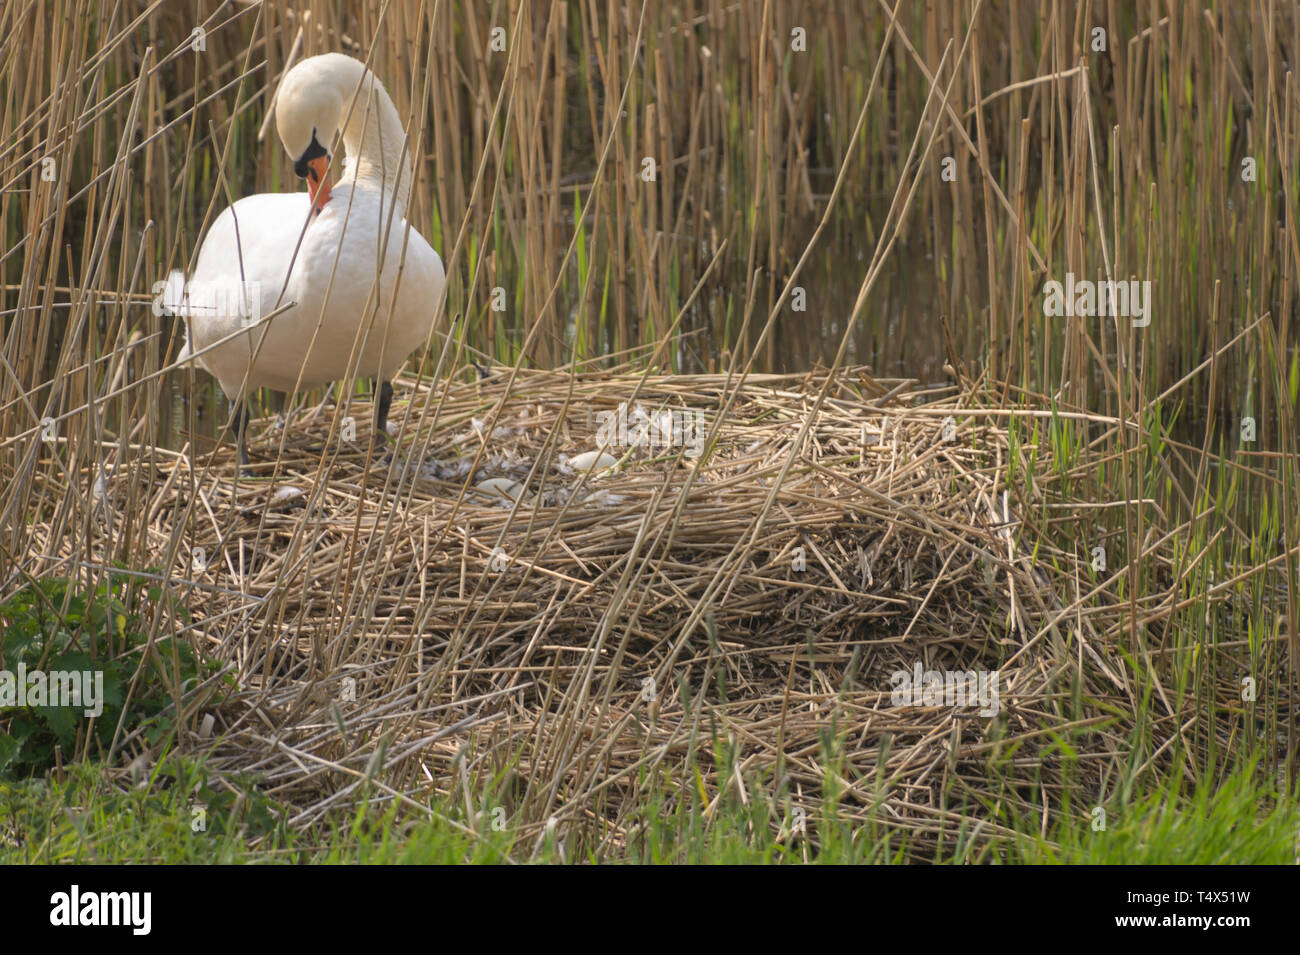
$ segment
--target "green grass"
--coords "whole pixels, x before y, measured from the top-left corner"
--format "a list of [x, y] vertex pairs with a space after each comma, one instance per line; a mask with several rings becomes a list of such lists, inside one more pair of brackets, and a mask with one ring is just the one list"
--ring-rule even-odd
[[[0, 782], [0, 863], [230, 863], [274, 859], [281, 850], [292, 847], [291, 837], [276, 819], [271, 802], [229, 779], [214, 785], [200, 763], [169, 757], [125, 794], [107, 785], [101, 764], [81, 763], [69, 767], [61, 776], [37, 777], [15, 782]], [[268, 848], [251, 848], [261, 839]]]
[[[901, 843], [877, 838], [871, 826], [851, 825], [832, 813], [806, 820], [806, 836], [790, 835], [790, 814], [764, 799], [757, 787], [745, 801], [721, 800], [711, 815], [666, 776], [659, 780], [637, 821], [632, 839], [597, 852], [594, 845], [565, 845], [546, 832], [521, 839], [504, 811], [485, 801], [469, 813], [459, 801], [443, 797], [428, 805], [429, 819], [372, 799], [355, 814], [303, 833], [286, 826], [284, 808], [252, 789], [248, 780], [217, 779], [192, 760], [169, 757], [126, 793], [109, 784], [101, 766], [80, 763], [58, 779], [46, 778], [0, 784], [0, 863], [319, 863], [406, 864], [570, 862], [736, 864], [775, 863], [893, 863], [904, 858]], [[1182, 798], [1153, 784], [1118, 801], [1107, 813], [1104, 829], [1095, 829], [1091, 812], [1064, 813], [1061, 826], [1045, 838], [1032, 833], [1033, 819], [1025, 819], [1024, 835], [989, 857], [960, 848], [932, 860], [942, 864], [982, 861], [1030, 864], [1288, 864], [1296, 862], [1300, 807], [1282, 797], [1249, 765], [1216, 783], [1206, 782]]]
[[1209, 865], [1236, 864], [1295, 864], [1300, 854], [1300, 809], [1294, 800], [1286, 799], [1249, 767], [1215, 784], [1206, 782], [1183, 799], [1157, 787], [1130, 798], [1105, 816], [1105, 830], [1092, 828], [1102, 820], [1089, 813], [1067, 813], [1053, 843], [1031, 838], [1016, 848], [1019, 861], [1030, 863], [1078, 864]]

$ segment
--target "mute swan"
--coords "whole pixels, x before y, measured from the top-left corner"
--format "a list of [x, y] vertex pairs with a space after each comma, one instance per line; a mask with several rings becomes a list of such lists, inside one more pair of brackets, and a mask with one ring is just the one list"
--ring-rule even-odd
[[[404, 126], [383, 86], [359, 60], [333, 53], [311, 57], [294, 66], [284, 78], [274, 107], [277, 131], [298, 176], [307, 179], [308, 193], [257, 194], [239, 200], [217, 217], [202, 244], [192, 276], [173, 271], [162, 293], [163, 308], [186, 319], [187, 339], [178, 359], [194, 361], [215, 376], [233, 408], [231, 423], [237, 436], [241, 466], [246, 464], [247, 393], [260, 386], [287, 392], [360, 376], [373, 376], [378, 386], [376, 434], [385, 438], [392, 393], [391, 379], [408, 356], [429, 339], [445, 275], [439, 255], [404, 218], [413, 175]], [[329, 184], [330, 147], [340, 129], [346, 156], [337, 186]], [[297, 304], [259, 324], [278, 305]]]

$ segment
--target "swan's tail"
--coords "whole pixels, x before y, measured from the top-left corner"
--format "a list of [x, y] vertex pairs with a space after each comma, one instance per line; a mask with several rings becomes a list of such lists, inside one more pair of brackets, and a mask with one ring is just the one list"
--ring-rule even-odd
[[[190, 314], [186, 290], [186, 277], [183, 271], [173, 270], [169, 274], [164, 286], [157, 296], [156, 301], [161, 314], [179, 318], [187, 318]], [[187, 361], [190, 356], [190, 346], [188, 338], [188, 327], [184, 330], [185, 342], [177, 357], [177, 361]]]
[[169, 274], [165, 284], [155, 299], [162, 314], [177, 317], [183, 317], [189, 313], [186, 298], [186, 276], [181, 270], [173, 270]]

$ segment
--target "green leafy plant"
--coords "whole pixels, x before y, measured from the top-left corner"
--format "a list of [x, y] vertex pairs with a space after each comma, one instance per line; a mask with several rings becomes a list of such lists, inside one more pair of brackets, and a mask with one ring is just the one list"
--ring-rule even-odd
[[[0, 605], [0, 671], [16, 683], [19, 672], [92, 672], [102, 677], [101, 712], [96, 716], [85, 716], [86, 707], [59, 705], [11, 705], [0, 708], [0, 778], [20, 778], [44, 772], [56, 763], [56, 746], [66, 758], [109, 747], [126, 707], [125, 726], [132, 728], [146, 722], [145, 738], [154, 743], [173, 730], [174, 703], [181, 692], [198, 684], [210, 670], [186, 641], [162, 636], [151, 643], [147, 635], [154, 612], [165, 598], [161, 588], [133, 575], [114, 573], [92, 590], [80, 588], [72, 581], [53, 577], [28, 584]], [[189, 619], [185, 610], [171, 602], [170, 609], [183, 619]]]

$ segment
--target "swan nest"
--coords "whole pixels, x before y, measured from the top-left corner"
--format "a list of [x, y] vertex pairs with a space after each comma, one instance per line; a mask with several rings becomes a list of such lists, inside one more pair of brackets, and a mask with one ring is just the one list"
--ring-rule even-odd
[[[1075, 555], [1033, 558], [1017, 513], [1043, 497], [1022, 459], [1016, 473], [1007, 415], [979, 403], [969, 382], [935, 390], [871, 377], [862, 369], [798, 376], [656, 376], [500, 370], [484, 381], [399, 382], [390, 420], [397, 439], [370, 451], [370, 403], [295, 415], [284, 429], [252, 426], [255, 477], [237, 477], [231, 449], [193, 458], [151, 450], [132, 461], [110, 459], [95, 477], [94, 549], [108, 561], [124, 535], [147, 535], [156, 566], [170, 568], [160, 613], [226, 668], [226, 689], [200, 688], [189, 701], [182, 745], [204, 750], [216, 768], [250, 773], [299, 809], [291, 823], [302, 826], [359, 797], [368, 770], [415, 807], [428, 790], [449, 791], [494, 770], [480, 756], [508, 753], [516, 774], [555, 789], [552, 816], [570, 824], [606, 826], [611, 839], [645, 761], [683, 758], [695, 733], [728, 740], [747, 772], [779, 768], [813, 807], [825, 777], [821, 739], [832, 725], [848, 730], [841, 754], [847, 811], [882, 812], [855, 788], [886, 780], [885, 814], [923, 844], [948, 815], [940, 795], [951, 772], [983, 779], [991, 755], [1013, 749], [1030, 758], [1054, 714], [1052, 679], [1084, 658], [1099, 694], [1121, 690], [1114, 648], [1088, 621], [1060, 621], [1058, 569]], [[927, 673], [993, 674], [995, 699], [944, 699]], [[152, 758], [144, 740], [127, 737], [127, 758]], [[340, 438], [350, 414], [356, 440]], [[707, 741], [693, 757], [712, 759]]]

